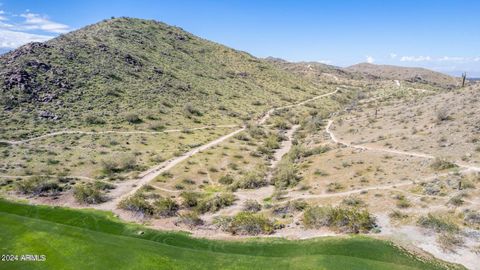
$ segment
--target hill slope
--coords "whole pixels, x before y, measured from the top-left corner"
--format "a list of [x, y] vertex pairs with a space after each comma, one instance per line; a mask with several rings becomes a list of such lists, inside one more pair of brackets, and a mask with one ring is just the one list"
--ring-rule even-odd
[[346, 71], [362, 73], [362, 74], [375, 76], [382, 79], [401, 80], [412, 82], [431, 84], [437, 86], [447, 88], [451, 88], [457, 86], [457, 82], [455, 78], [445, 74], [422, 68], [402, 67], [398, 66], [386, 65], [378, 65], [367, 63], [361, 63], [345, 68]]
[[[199, 38], [180, 29], [159, 22], [127, 18], [118, 18], [100, 22], [43, 43], [31, 43], [0, 57], [0, 104], [2, 112], [0, 120], [2, 138], [20, 138], [57, 129], [70, 128], [88, 128], [101, 124], [102, 128], [124, 128], [145, 129], [154, 121], [168, 127], [188, 126], [229, 123], [238, 123], [258, 115], [271, 106], [305, 99], [317, 91], [315, 86], [298, 78], [291, 74], [248, 54]], [[135, 124], [131, 126], [124, 118]]]

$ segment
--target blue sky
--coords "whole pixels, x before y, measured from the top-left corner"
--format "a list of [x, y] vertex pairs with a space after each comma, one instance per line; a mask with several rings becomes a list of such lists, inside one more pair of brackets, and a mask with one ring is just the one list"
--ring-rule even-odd
[[273, 56], [292, 61], [317, 61], [342, 66], [368, 61], [377, 64], [390, 64], [406, 66], [421, 66], [452, 74], [459, 74], [465, 70], [470, 76], [480, 77], [480, 1], [453, 0], [449, 1], [409, 0], [387, 1], [373, 0], [303, 1], [299, 0], [229, 1], [191, 1], [115, 0], [73, 0], [65, 1], [43, 0], [0, 0], [0, 52], [19, 46], [25, 42], [44, 40], [112, 16], [126, 16], [159, 20], [182, 28], [201, 37], [262, 57]]

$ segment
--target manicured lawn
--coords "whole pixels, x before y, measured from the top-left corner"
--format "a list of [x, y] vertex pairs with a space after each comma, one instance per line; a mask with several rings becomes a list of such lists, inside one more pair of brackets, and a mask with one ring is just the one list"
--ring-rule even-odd
[[107, 213], [85, 210], [72, 210], [64, 208], [27, 205], [0, 200], [0, 244], [1, 254], [43, 254], [47, 256], [47, 260], [43, 262], [0, 262], [0, 269], [447, 269], [447, 265], [434, 261], [421, 260], [387, 242], [364, 237], [328, 238], [300, 241], [291, 241], [276, 239], [255, 239], [244, 241], [216, 241], [192, 238], [185, 234], [156, 231], [139, 226], [120, 222]]

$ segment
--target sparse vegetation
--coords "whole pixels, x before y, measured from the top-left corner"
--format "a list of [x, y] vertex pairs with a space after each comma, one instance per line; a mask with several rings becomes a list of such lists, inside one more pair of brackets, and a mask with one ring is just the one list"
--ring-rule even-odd
[[306, 209], [303, 215], [303, 224], [308, 228], [313, 228], [330, 227], [345, 232], [352, 233], [367, 232], [371, 230], [376, 226], [374, 217], [366, 210], [356, 208], [338, 207], [325, 206], [327, 207], [314, 206]]
[[256, 214], [249, 212], [241, 212], [234, 216], [230, 223], [228, 227], [228, 231], [233, 234], [246, 235], [272, 234], [274, 230], [274, 226], [273, 222], [264, 216], [260, 214]]

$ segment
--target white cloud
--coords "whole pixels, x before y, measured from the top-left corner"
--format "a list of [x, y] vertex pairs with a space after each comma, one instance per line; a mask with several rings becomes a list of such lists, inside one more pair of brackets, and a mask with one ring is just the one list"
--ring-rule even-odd
[[19, 29], [26, 30], [41, 30], [46, 32], [57, 33], [65, 33], [71, 30], [69, 26], [67, 25], [51, 21], [47, 17], [37, 14], [28, 12], [30, 13], [26, 13], [19, 15], [26, 20], [18, 26]]
[[0, 28], [0, 48], [15, 48], [30, 42], [42, 42], [47, 40], [53, 38], [53, 36], [41, 35], [15, 31], [5, 30], [1, 30]]
[[7, 21], [8, 19], [8, 18], [4, 16], [5, 12], [6, 11], [0, 10], [0, 21]]
[[321, 63], [326, 64], [330, 64], [333, 62], [330, 60], [320, 60], [317, 62]]
[[400, 61], [405, 62], [421, 62], [430, 61], [433, 59], [429, 56], [402, 56], [400, 60]]
[[438, 61], [463, 61], [468, 60], [468, 58], [462, 57], [454, 57], [448, 56], [444, 56], [439, 58], [438, 57]]
[[372, 63], [376, 60], [371, 56], [366, 56], [366, 62], [368, 63]]
[[395, 53], [390, 53], [389, 56], [390, 54], [390, 58], [395, 59], [398, 55]]
[[480, 61], [480, 57], [476, 57], [472, 60], [475, 62], [479, 62]]

